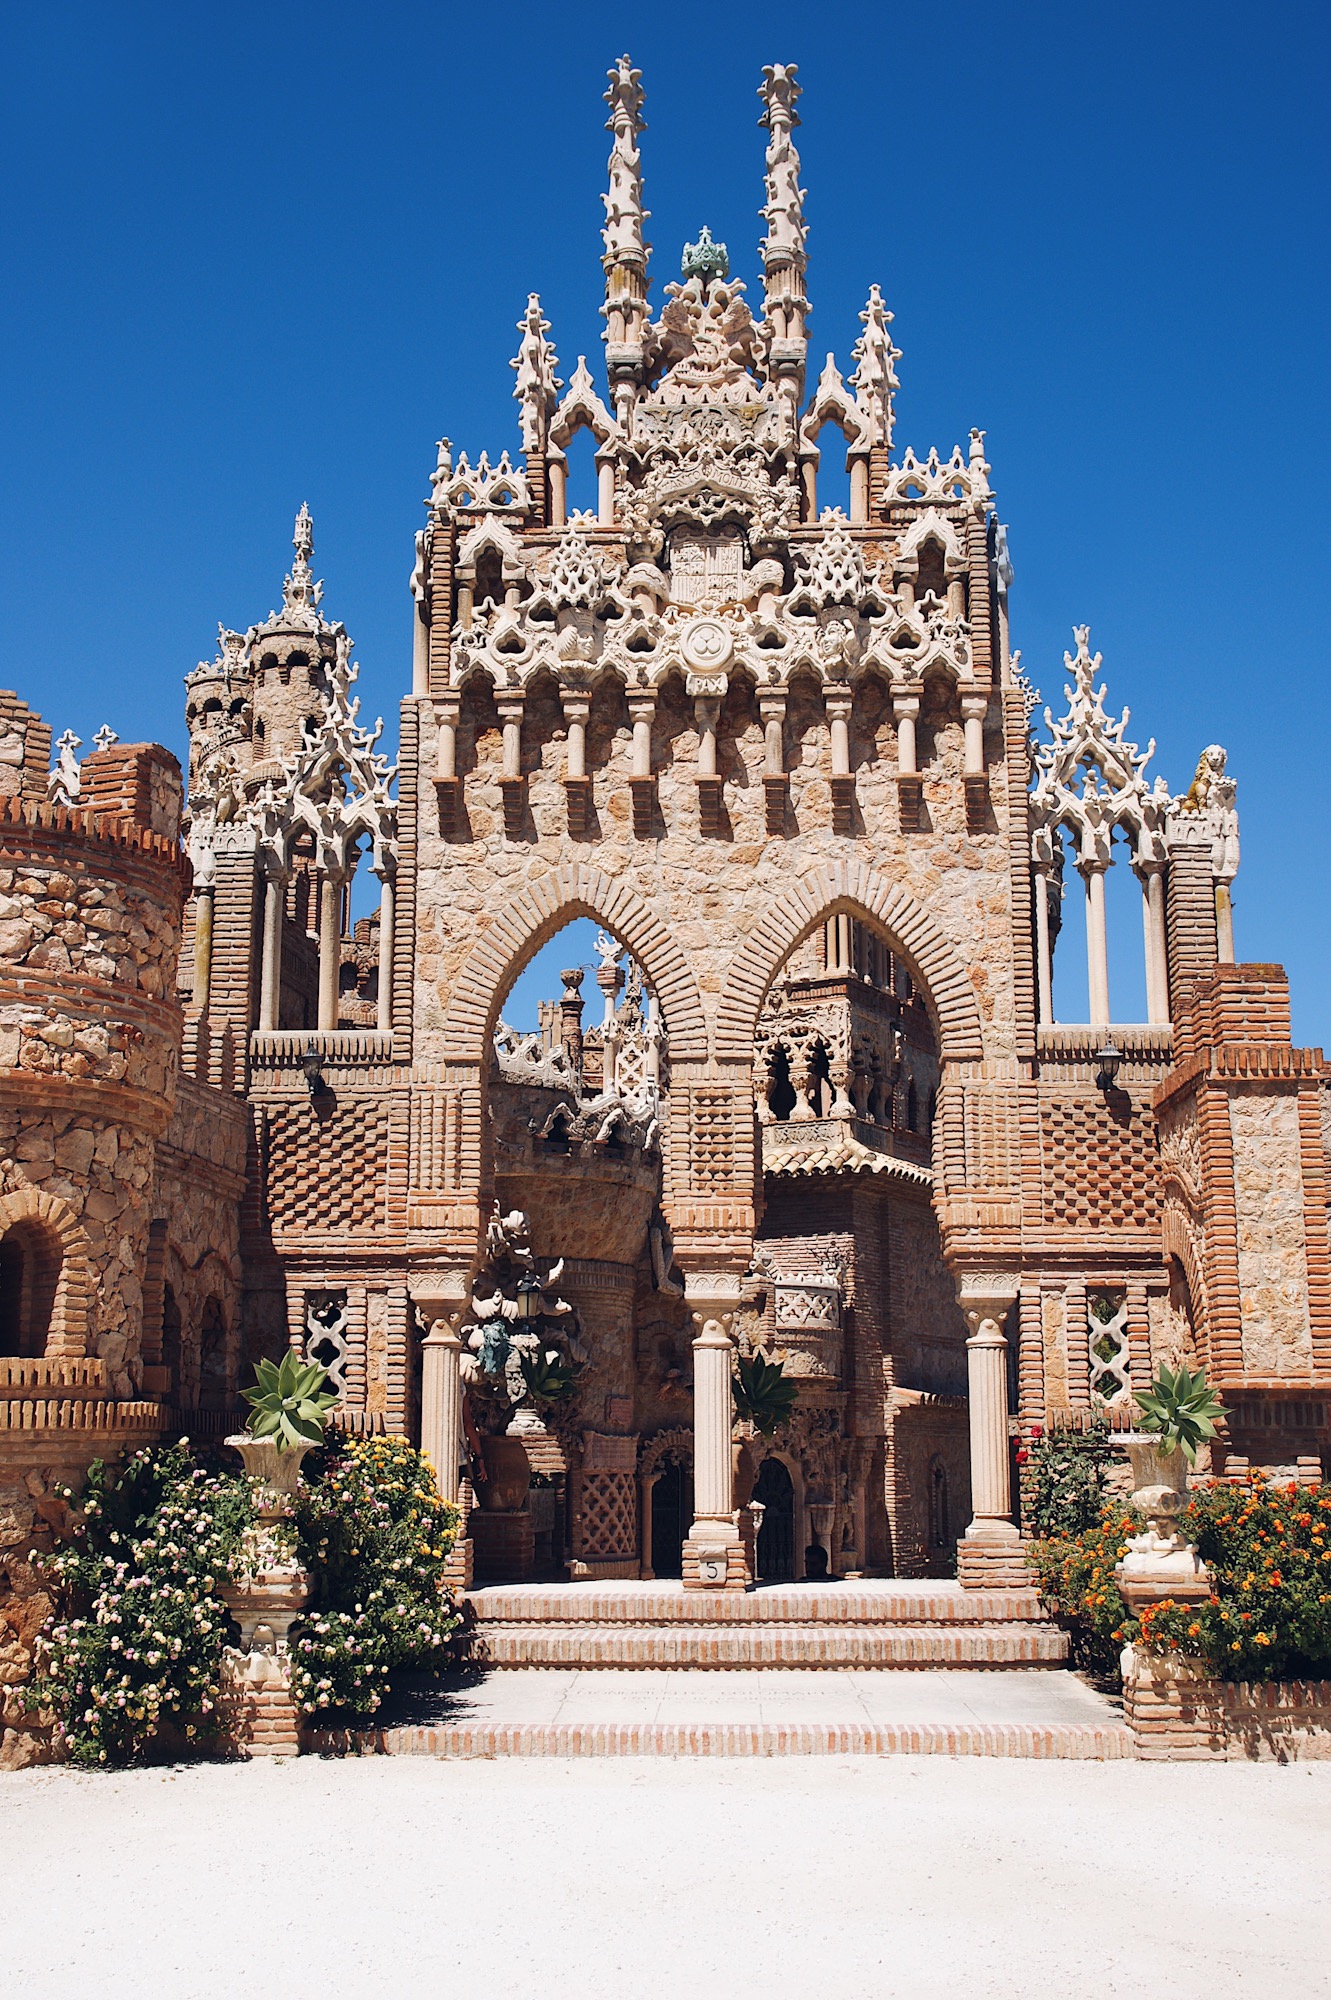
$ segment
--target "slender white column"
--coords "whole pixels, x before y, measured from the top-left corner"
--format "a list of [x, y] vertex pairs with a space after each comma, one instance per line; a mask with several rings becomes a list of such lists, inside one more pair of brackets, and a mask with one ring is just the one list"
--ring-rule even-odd
[[781, 777], [784, 773], [784, 738], [783, 729], [786, 710], [785, 693], [775, 696], [762, 693], [759, 697], [759, 706], [764, 728], [764, 777]]
[[567, 728], [567, 764], [566, 775], [569, 780], [583, 780], [586, 775], [586, 730], [590, 707], [590, 697], [584, 694], [572, 694], [565, 692], [562, 696], [562, 704]]
[[1034, 887], [1038, 1018], [1041, 1025], [1051, 1025], [1054, 1019], [1052, 993], [1052, 953], [1049, 920], [1049, 872], [1037, 864], [1034, 873]]
[[650, 778], [652, 748], [651, 735], [656, 703], [655, 694], [629, 696], [629, 707], [633, 728], [631, 777], [636, 778]]
[[613, 458], [597, 458], [598, 488], [598, 524], [602, 526], [614, 526], [615, 475], [615, 464]]
[[265, 879], [259, 1027], [270, 1031], [277, 1027], [279, 1017], [283, 921], [285, 896], [285, 877], [275, 873], [267, 873]]
[[435, 775], [438, 782], [450, 782], [456, 778], [456, 735], [460, 704], [455, 695], [440, 705], [438, 724], [438, 738]]
[[1161, 1025], [1169, 1023], [1168, 982], [1163, 868], [1162, 864], [1146, 869], [1137, 869], [1142, 885], [1148, 1023]]
[[853, 700], [847, 689], [826, 689], [824, 695], [825, 708], [829, 717], [831, 745], [831, 772], [834, 777], [848, 777], [851, 771], [850, 756], [849, 722]]
[[1215, 884], [1215, 904], [1217, 924], [1217, 957], [1219, 963], [1231, 964], [1235, 962], [1232, 902], [1229, 882], [1218, 880]]
[[425, 606], [422, 601], [413, 599], [413, 696], [423, 696], [428, 693], [429, 679], [429, 626], [425, 616]]
[[460, 1376], [461, 1340], [449, 1320], [436, 1320], [422, 1344], [421, 1449], [433, 1467], [441, 1498], [455, 1504], [458, 1498], [461, 1431], [461, 1387]]
[[390, 1033], [392, 1026], [393, 973], [395, 908], [395, 883], [391, 874], [385, 873], [381, 878], [381, 890], [377, 1008], [377, 1027], [380, 1032]]
[[973, 1330], [967, 1344], [973, 1529], [987, 1523], [1012, 1525], [1008, 1433], [1007, 1342], [999, 1320], [988, 1312], [971, 1311], [966, 1314]]
[[1090, 1024], [1108, 1026], [1110, 1019], [1105, 892], [1105, 863], [1079, 863], [1086, 887], [1086, 923]]
[[857, 456], [851, 460], [850, 475], [850, 517], [852, 524], [861, 525], [868, 523], [870, 490], [869, 471], [869, 459], [865, 456]]
[[694, 702], [695, 718], [699, 734], [698, 773], [699, 778], [714, 778], [717, 774], [717, 727], [720, 709], [720, 699], [710, 696], [696, 696]]
[[917, 775], [916, 721], [918, 716], [920, 704], [918, 697], [897, 695], [892, 698], [898, 734], [898, 764], [899, 774], [905, 776]]
[[984, 776], [983, 724], [988, 705], [987, 696], [964, 695], [961, 702], [964, 734], [964, 776]]
[[727, 1326], [722, 1319], [694, 1315], [699, 1332], [693, 1343], [695, 1452], [694, 1475], [695, 1511], [694, 1536], [701, 1526], [732, 1528], [733, 1507], [732, 1408], [731, 1378], [733, 1343]]
[[214, 903], [214, 887], [211, 883], [201, 886], [197, 891], [195, 908], [193, 990], [193, 1006], [207, 1010], [211, 975]]
[[567, 487], [567, 464], [562, 454], [549, 457], [547, 465], [550, 501], [550, 523], [554, 528], [566, 525]]
[[336, 1030], [338, 1022], [342, 901], [343, 881], [338, 874], [325, 869], [320, 878], [318, 1023], [320, 1031]]
[[523, 705], [521, 701], [506, 700], [498, 704], [502, 727], [503, 756], [502, 775], [504, 779], [516, 779], [521, 777], [521, 734]]

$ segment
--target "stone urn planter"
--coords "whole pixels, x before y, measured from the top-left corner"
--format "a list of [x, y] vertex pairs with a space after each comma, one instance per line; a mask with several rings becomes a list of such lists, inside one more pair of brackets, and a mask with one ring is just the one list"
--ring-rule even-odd
[[1210, 1575], [1195, 1549], [1178, 1530], [1177, 1517], [1187, 1503], [1187, 1462], [1182, 1449], [1162, 1453], [1158, 1438], [1138, 1435], [1125, 1438], [1134, 1477], [1133, 1504], [1146, 1516], [1146, 1531], [1130, 1538], [1127, 1552], [1115, 1571], [1117, 1582], [1133, 1613], [1169, 1597], [1181, 1603], [1200, 1602], [1210, 1595]]
[[530, 1462], [521, 1437], [500, 1436], [481, 1439], [481, 1450], [487, 1476], [478, 1496], [482, 1512], [516, 1512], [523, 1510], [530, 1487], [531, 1475]]
[[240, 1754], [250, 1756], [296, 1754], [299, 1748], [299, 1717], [291, 1694], [289, 1642], [291, 1627], [310, 1602], [312, 1579], [294, 1558], [290, 1527], [300, 1468], [309, 1447], [282, 1450], [275, 1441], [238, 1434], [225, 1440], [239, 1454], [253, 1483], [256, 1522], [244, 1532], [233, 1570], [233, 1580], [218, 1591], [240, 1630], [240, 1644], [226, 1649], [223, 1664], [223, 1683], [233, 1745]]

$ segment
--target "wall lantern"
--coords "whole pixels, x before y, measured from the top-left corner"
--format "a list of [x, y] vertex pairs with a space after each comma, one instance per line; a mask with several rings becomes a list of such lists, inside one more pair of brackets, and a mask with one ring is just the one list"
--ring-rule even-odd
[[539, 1278], [529, 1275], [519, 1280], [516, 1287], [516, 1300], [519, 1318], [528, 1323], [540, 1317], [543, 1309], [544, 1288]]
[[312, 1100], [325, 1089], [323, 1078], [323, 1056], [316, 1042], [311, 1041], [301, 1057], [301, 1065], [309, 1091]]
[[1096, 1088], [1106, 1093], [1113, 1088], [1124, 1054], [1108, 1039], [1104, 1044], [1096, 1053], [1093, 1059], [1098, 1065], [1095, 1077]]

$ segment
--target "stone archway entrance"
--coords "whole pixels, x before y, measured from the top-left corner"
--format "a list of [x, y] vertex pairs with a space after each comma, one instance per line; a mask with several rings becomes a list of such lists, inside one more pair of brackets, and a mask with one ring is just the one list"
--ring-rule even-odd
[[764, 1508], [756, 1545], [757, 1581], [768, 1583], [794, 1581], [796, 1574], [795, 1498], [791, 1473], [780, 1459], [769, 1455], [762, 1461], [752, 1498]]
[[663, 1465], [651, 1487], [651, 1529], [650, 1548], [652, 1572], [656, 1578], [679, 1579], [683, 1570], [683, 1546], [693, 1519], [693, 1485], [691, 1468], [685, 1464], [676, 1462]]

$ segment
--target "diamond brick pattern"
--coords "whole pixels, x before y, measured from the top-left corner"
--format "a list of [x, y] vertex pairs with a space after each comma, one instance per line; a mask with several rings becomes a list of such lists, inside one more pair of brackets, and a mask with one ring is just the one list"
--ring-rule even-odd
[[1160, 1207], [1152, 1121], [1136, 1108], [1122, 1123], [1101, 1103], [1054, 1101], [1043, 1106], [1044, 1170], [1044, 1220], [1049, 1224], [1084, 1228], [1157, 1226]]
[[581, 1483], [582, 1528], [580, 1554], [587, 1559], [624, 1557], [631, 1558], [637, 1554], [637, 1492], [635, 1475], [631, 1472], [583, 1472]]

